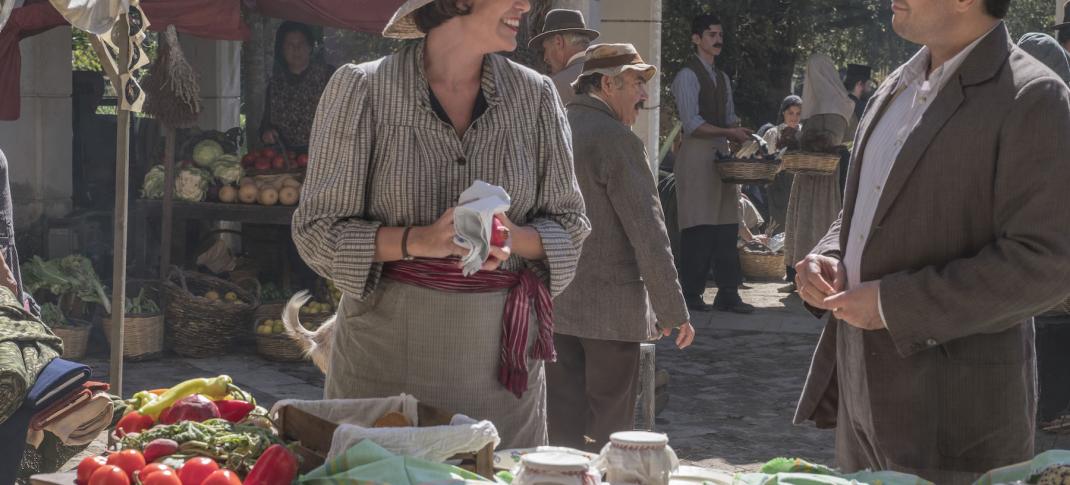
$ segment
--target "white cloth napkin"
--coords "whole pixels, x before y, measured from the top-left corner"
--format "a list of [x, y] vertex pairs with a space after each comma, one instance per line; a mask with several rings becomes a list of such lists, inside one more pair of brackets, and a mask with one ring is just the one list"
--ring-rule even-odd
[[367, 439], [395, 454], [441, 463], [460, 453], [477, 452], [490, 443], [497, 447], [501, 440], [494, 424], [489, 421], [477, 421], [464, 415], [458, 414], [453, 417], [449, 426], [388, 428], [372, 428], [349, 424], [341, 424], [336, 429], [332, 438], [331, 448], [327, 456], [328, 461], [343, 454], [351, 447]]
[[490, 243], [493, 226], [493, 218], [496, 213], [502, 213], [508, 210], [511, 204], [511, 197], [503, 188], [477, 180], [461, 194], [458, 205], [454, 211], [455, 243], [469, 251], [462, 259], [464, 276], [468, 276], [479, 271], [483, 264], [488, 258], [490, 251]]

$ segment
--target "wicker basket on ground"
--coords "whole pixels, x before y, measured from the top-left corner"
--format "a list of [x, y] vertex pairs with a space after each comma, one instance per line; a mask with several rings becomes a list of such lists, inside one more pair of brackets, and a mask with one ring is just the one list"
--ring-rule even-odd
[[716, 160], [715, 164], [721, 179], [724, 183], [739, 184], [764, 185], [772, 182], [781, 168], [781, 161], [777, 159], [731, 159]]
[[788, 151], [783, 156], [783, 170], [794, 173], [805, 174], [827, 175], [837, 173], [838, 167], [841, 158], [839, 153], [827, 153], [796, 151]]
[[[268, 334], [255, 332], [257, 353], [268, 360], [283, 362], [295, 362], [308, 360], [300, 346], [292, 337], [285, 333], [272, 333]], [[315, 315], [301, 315], [301, 322], [315, 328], [332, 316], [329, 312]], [[258, 317], [254, 329], [260, 326], [264, 320], [275, 320], [280, 319], [280, 315]]]
[[745, 248], [739, 249], [739, 256], [743, 274], [748, 280], [762, 281], [778, 281], [783, 279], [785, 275], [784, 253], [771, 253], [767, 251], [756, 251]]
[[[157, 357], [162, 353], [164, 338], [164, 317], [162, 313], [153, 314], [125, 314], [124, 323], [123, 352], [124, 358], [134, 361], [147, 360]], [[111, 318], [107, 317], [102, 320], [102, 325], [109, 344], [111, 344], [112, 334]]]
[[91, 328], [91, 325], [87, 322], [74, 319], [68, 319], [72, 321], [72, 325], [58, 325], [51, 327], [52, 332], [57, 336], [61, 338], [63, 342], [63, 351], [61, 357], [70, 360], [77, 360], [82, 358], [86, 355]]
[[[188, 357], [201, 358], [222, 355], [232, 340], [242, 333], [246, 332], [258, 303], [256, 293], [248, 291], [234, 283], [208, 275], [185, 271], [173, 266], [163, 285], [166, 300], [165, 320], [167, 331], [168, 347], [180, 355]], [[219, 295], [219, 299], [210, 299], [204, 296], [208, 291], [214, 291]], [[236, 300], [228, 300], [224, 296], [232, 292], [237, 296]]]

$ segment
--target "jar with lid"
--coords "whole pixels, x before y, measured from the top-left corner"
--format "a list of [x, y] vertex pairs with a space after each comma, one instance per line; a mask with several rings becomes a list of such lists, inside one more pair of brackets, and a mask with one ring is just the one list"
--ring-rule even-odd
[[610, 443], [606, 444], [596, 462], [597, 468], [605, 471], [607, 482], [616, 485], [634, 484], [651, 485], [668, 485], [671, 474], [675, 472], [679, 466], [678, 458], [668, 443], [668, 438], [665, 434], [639, 431], [614, 432], [610, 437]]
[[521, 463], [512, 482], [513, 485], [598, 485], [602, 483], [600, 474], [592, 468], [590, 460], [582, 456], [570, 453], [554, 452], [538, 452], [524, 455], [521, 459]]

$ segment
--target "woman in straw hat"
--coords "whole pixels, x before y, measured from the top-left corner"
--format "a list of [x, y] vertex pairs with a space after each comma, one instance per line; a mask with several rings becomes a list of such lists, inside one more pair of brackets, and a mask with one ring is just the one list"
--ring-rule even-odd
[[[344, 293], [332, 342], [325, 389], [326, 398], [369, 398], [408, 393], [431, 405], [496, 423], [504, 447], [529, 447], [546, 443], [545, 378], [543, 361], [553, 358], [551, 297], [560, 293], [573, 278], [582, 242], [590, 230], [573, 169], [569, 126], [551, 80], [493, 53], [515, 49], [520, 18], [530, 7], [528, 0], [409, 0], [396, 12], [383, 33], [390, 38], [424, 38], [381, 60], [339, 68], [326, 88], [313, 125], [309, 168], [293, 227], [293, 237], [303, 258], [320, 274], [333, 280]], [[463, 278], [455, 258], [467, 252], [453, 243], [453, 209], [461, 193], [477, 179], [506, 188], [513, 203], [502, 219], [510, 234], [506, 248], [494, 248], [482, 271]]]

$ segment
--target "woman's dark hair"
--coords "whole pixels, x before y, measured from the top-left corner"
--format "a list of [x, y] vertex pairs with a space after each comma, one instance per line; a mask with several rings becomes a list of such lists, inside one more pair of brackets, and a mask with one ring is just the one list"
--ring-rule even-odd
[[574, 88], [575, 93], [579, 95], [595, 93], [601, 89], [601, 85], [604, 75], [600, 73], [594, 73], [579, 78]]
[[782, 102], [778, 113], [779, 121], [784, 121], [784, 112], [788, 110], [791, 106], [798, 106], [801, 110], [803, 101], [801, 97], [794, 95], [788, 95]]
[[990, 16], [1001, 19], [1005, 17], [1008, 11], [1011, 0], [984, 0], [984, 6], [986, 11]]
[[691, 34], [700, 36], [713, 25], [722, 25], [721, 19], [713, 14], [704, 14], [693, 18], [691, 26]]
[[470, 13], [470, 8], [462, 8], [458, 7], [457, 0], [435, 0], [430, 3], [420, 8], [413, 13], [413, 20], [420, 32], [426, 34], [448, 20], [454, 17], [466, 15]]
[[284, 56], [284, 46], [286, 37], [291, 33], [297, 32], [304, 36], [309, 46], [310, 50], [314, 52], [315, 48], [318, 43], [318, 38], [312, 27], [306, 24], [292, 21], [285, 21], [277, 28], [275, 39], [274, 62], [275, 60], [275, 70], [287, 68]]

